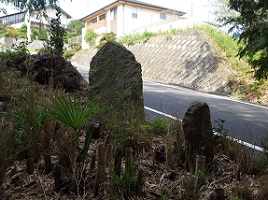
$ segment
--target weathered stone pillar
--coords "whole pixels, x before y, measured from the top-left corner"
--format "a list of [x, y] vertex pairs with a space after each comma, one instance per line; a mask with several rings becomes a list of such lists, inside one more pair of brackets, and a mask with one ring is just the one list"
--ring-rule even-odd
[[187, 110], [183, 119], [183, 127], [185, 138], [186, 144], [186, 148], [187, 168], [194, 172], [195, 160], [196, 155], [202, 155], [206, 157], [206, 166], [211, 162], [214, 156], [214, 138], [212, 126], [210, 116], [210, 111], [209, 107], [206, 103], [202, 102], [194, 101]]
[[96, 54], [93, 58], [90, 64], [89, 79], [89, 97], [101, 103], [106, 104], [108, 119], [115, 116], [121, 118], [122, 120], [126, 120], [130, 118], [144, 119], [143, 87], [142, 81], [141, 66], [136, 60], [133, 54], [123, 46], [113, 41], [108, 41]]

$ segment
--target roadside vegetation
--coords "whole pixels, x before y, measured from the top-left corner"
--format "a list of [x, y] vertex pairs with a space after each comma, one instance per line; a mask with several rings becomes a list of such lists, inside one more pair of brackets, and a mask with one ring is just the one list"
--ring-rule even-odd
[[[219, 126], [215, 128], [223, 137], [215, 136], [215, 155], [211, 166], [192, 172], [186, 170], [185, 157], [185, 140], [181, 122], [161, 118], [157, 118], [137, 124], [134, 117], [129, 121], [122, 121], [117, 118], [109, 119], [112, 124], [102, 119], [106, 110], [101, 104], [91, 101], [88, 97], [87, 85], [83, 85], [75, 91], [66, 91], [61, 84], [56, 85], [53, 78], [45, 84], [36, 83], [32, 69], [31, 55], [24, 42], [8, 50], [0, 53], [0, 199], [179, 199], [183, 200], [212, 199], [231, 199], [235, 200], [250, 199], [256, 199], [263, 200], [267, 199], [268, 189], [267, 169], [268, 165], [267, 142], [263, 141], [264, 152], [260, 153], [246, 147], [228, 139], [228, 131], [224, 127], [224, 120], [219, 120]], [[208, 32], [215, 42], [219, 49], [224, 50], [221, 55], [229, 63], [237, 77], [230, 77], [240, 98], [247, 100], [247, 96], [241, 95], [243, 84], [251, 84], [252, 71], [246, 60], [242, 62], [235, 57], [236, 53], [232, 51], [237, 47], [236, 42], [225, 35], [209, 27], [194, 27]], [[51, 66], [50, 70], [43, 70], [43, 75], [50, 74], [58, 68], [65, 68], [62, 60], [64, 39], [64, 31], [59, 26], [59, 20], [52, 20], [52, 35], [42, 50], [41, 54], [49, 55], [36, 61], [45, 60], [49, 57], [54, 58], [46, 65]], [[147, 32], [133, 36], [126, 36], [122, 43], [132, 44], [136, 41], [144, 41], [160, 33], [169, 37], [183, 30], [170, 29], [170, 32], [153, 33]], [[245, 87], [246, 94], [254, 97], [250, 87]], [[111, 34], [103, 37], [103, 43], [115, 36]], [[133, 107], [133, 113], [137, 111]], [[187, 155], [193, 157], [198, 155]]]
[[268, 183], [265, 173], [268, 167], [268, 158], [266, 154], [256, 155], [254, 151], [227, 139], [228, 133], [221, 120], [217, 131], [225, 137], [216, 137], [216, 151], [212, 166], [197, 173], [187, 171], [185, 165], [185, 143], [181, 122], [161, 118], [155, 118], [143, 123], [135, 123], [135, 119], [131, 119], [133, 123], [118, 120], [115, 114], [115, 119], [109, 119], [114, 123], [107, 123], [102, 117], [105, 113], [105, 107], [91, 101], [88, 97], [87, 86], [72, 92], [67, 92], [60, 88], [52, 85], [40, 85], [34, 80], [31, 73], [21, 74], [22, 67], [31, 66], [27, 59], [23, 59], [21, 65], [17, 65], [24, 54], [29, 57], [29, 52], [22, 46], [9, 52], [1, 53], [0, 68], [0, 199], [51, 199], [55, 198], [70, 199], [160, 199], [207, 199], [216, 192], [224, 188], [224, 194], [230, 199], [265, 199], [268, 191]]
[[[24, 42], [12, 49], [0, 53], [0, 159], [0, 199], [46, 199], [58, 197], [66, 199], [131, 199], [135, 198], [146, 199], [209, 199], [220, 190], [231, 199], [265, 199], [268, 189], [268, 184], [265, 173], [268, 167], [268, 158], [266, 152], [260, 154], [255, 151], [228, 139], [228, 131], [224, 127], [224, 121], [219, 120], [219, 125], [216, 129], [223, 137], [215, 136], [216, 146], [215, 156], [210, 167], [194, 172], [186, 170], [185, 159], [185, 141], [181, 122], [160, 118], [155, 118], [138, 124], [133, 117], [130, 122], [118, 120], [114, 114], [115, 119], [109, 119], [110, 123], [104, 120], [105, 107], [88, 99], [87, 84], [78, 89], [68, 92], [59, 85], [55, 85], [53, 79], [46, 84], [37, 84], [31, 69], [30, 53], [27, 49]], [[61, 59], [64, 40], [64, 31], [58, 27], [59, 21], [55, 18], [51, 27], [53, 34], [42, 50], [42, 54], [53, 56], [52, 62], [56, 62], [54, 70], [65, 67]], [[138, 41], [145, 41], [155, 34], [143, 33]], [[182, 30], [174, 30], [164, 33], [168, 38]], [[115, 35], [111, 34], [103, 38], [103, 43]], [[263, 146], [266, 151], [267, 145], [264, 141]], [[48, 66], [54, 66], [53, 63], [47, 63]], [[215, 32], [207, 28], [211, 33]]]

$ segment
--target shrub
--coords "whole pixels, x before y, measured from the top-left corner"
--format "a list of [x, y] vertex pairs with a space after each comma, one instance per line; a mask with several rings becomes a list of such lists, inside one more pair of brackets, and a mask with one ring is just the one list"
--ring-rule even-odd
[[80, 43], [78, 42], [73, 42], [69, 44], [69, 46], [70, 50], [68, 50], [64, 51], [63, 56], [65, 58], [69, 58], [73, 56], [77, 51], [81, 50], [81, 48], [82, 48]]
[[18, 44], [20, 45], [15, 45], [13, 46], [13, 50], [7, 50], [4, 52], [0, 52], [0, 64], [4, 66], [18, 70], [22, 73], [20, 74], [26, 75], [29, 71], [29, 66], [30, 68], [29, 61], [29, 54], [30, 54], [27, 48], [27, 42], [22, 42]]
[[156, 118], [149, 124], [145, 125], [141, 125], [140, 129], [143, 131], [147, 131], [151, 132], [151, 131], [155, 133], [166, 133], [167, 129], [167, 121], [163, 118]]
[[38, 30], [38, 35], [37, 35], [39, 40], [47, 40], [48, 38], [46, 28], [45, 30], [44, 26], [40, 26]]
[[85, 35], [84, 38], [84, 39], [89, 46], [93, 45], [98, 35], [95, 31], [94, 33], [94, 30], [88, 29], [90, 30], [87, 30]]
[[99, 43], [97, 47], [97, 49], [99, 49], [108, 41], [115, 40], [116, 38], [116, 34], [112, 32], [108, 33], [105, 33], [102, 38], [101, 38]]
[[71, 58], [77, 51], [73, 50], [68, 50], [64, 51], [64, 52], [62, 56], [67, 59], [67, 58]]
[[19, 28], [20, 36], [20, 37], [25, 38], [27, 37], [27, 26], [28, 25], [24, 24]]
[[82, 48], [80, 43], [78, 42], [73, 42], [69, 44], [69, 46], [72, 50], [76, 50], [77, 51], [81, 50], [81, 48]]
[[10, 28], [5, 34], [6, 37], [10, 37], [19, 38], [20, 34], [20, 33], [19, 29], [14, 28]]
[[38, 35], [38, 30], [36, 28], [32, 28], [31, 31], [31, 38], [34, 40], [36, 40]]
[[122, 37], [117, 40], [119, 42], [117, 43], [124, 44], [129, 44], [129, 45], [133, 44], [138, 41], [142, 41], [140, 40], [146, 41], [150, 38], [154, 36], [160, 35], [164, 33], [161, 32], [157, 33], [147, 31], [146, 29], [143, 33], [138, 33], [127, 35], [126, 35]]

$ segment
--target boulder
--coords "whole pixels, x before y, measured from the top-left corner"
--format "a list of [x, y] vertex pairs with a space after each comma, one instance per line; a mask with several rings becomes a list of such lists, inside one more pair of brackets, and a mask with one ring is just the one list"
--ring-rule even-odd
[[42, 85], [49, 85], [55, 88], [59, 88], [63, 89], [67, 92], [73, 92], [86, 89], [86, 82], [82, 76], [73, 65], [62, 57], [57, 58], [48, 53], [39, 53], [31, 55], [30, 62], [32, 65], [32, 69], [29, 69], [25, 66], [19, 69], [22, 73], [22, 74], [26, 75], [28, 70], [32, 73], [35, 81]]
[[202, 155], [206, 157], [206, 167], [210, 164], [214, 156], [214, 137], [213, 132], [210, 115], [210, 111], [209, 107], [206, 103], [202, 102], [194, 101], [187, 110], [183, 119], [183, 128], [185, 137], [186, 147], [187, 167], [190, 171], [194, 169], [196, 155]]
[[120, 118], [125, 121], [131, 118], [140, 119], [144, 119], [143, 87], [141, 64], [137, 62], [133, 54], [123, 46], [114, 41], [108, 41], [95, 55], [90, 63], [89, 80], [89, 97], [94, 100], [105, 105], [106, 106], [108, 119], [112, 116], [113, 117]]

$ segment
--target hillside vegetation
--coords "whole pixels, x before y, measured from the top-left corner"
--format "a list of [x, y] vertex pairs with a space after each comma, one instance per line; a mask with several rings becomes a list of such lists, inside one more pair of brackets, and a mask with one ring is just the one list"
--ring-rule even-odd
[[141, 34], [137, 34], [127, 35], [121, 38], [117, 39], [117, 42], [130, 45], [142, 40], [145, 41], [152, 37], [159, 35], [163, 35], [170, 36], [184, 31], [191, 30], [200, 30], [206, 32], [210, 37], [214, 47], [217, 51], [218, 55], [225, 60], [225, 62], [232, 73], [229, 77], [230, 82], [230, 86], [233, 92], [230, 97], [255, 103], [259, 103], [264, 105], [268, 104], [267, 97], [268, 99], [268, 93], [267, 89], [268, 81], [264, 79], [258, 80], [254, 79], [254, 71], [247, 61], [247, 58], [242, 58], [240, 59], [237, 55], [239, 48], [244, 44], [239, 44], [234, 38], [228, 35], [222, 31], [210, 26], [193, 26], [195, 27], [186, 30], [171, 28], [167, 32], [160, 31], [156, 33], [146, 31]]

